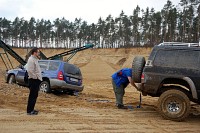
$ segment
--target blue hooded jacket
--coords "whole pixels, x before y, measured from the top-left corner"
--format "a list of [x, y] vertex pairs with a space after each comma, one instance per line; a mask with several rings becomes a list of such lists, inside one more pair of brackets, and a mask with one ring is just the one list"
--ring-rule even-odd
[[116, 72], [112, 75], [112, 79], [113, 79], [117, 87], [119, 87], [123, 84], [125, 88], [129, 83], [128, 77], [132, 77], [132, 69], [130, 68], [125, 68], [123, 69], [122, 69]]

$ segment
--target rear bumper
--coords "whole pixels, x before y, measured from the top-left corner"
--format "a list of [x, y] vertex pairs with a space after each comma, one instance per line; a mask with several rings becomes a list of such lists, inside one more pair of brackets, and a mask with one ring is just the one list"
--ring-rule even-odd
[[157, 90], [155, 90], [155, 86], [147, 85], [143, 83], [138, 83], [138, 91], [142, 92], [142, 94], [146, 96], [147, 95], [151, 95], [152, 96], [156, 94]]
[[81, 85], [81, 86], [74, 85], [68, 84], [64, 81], [56, 79], [50, 79], [50, 85], [51, 89], [55, 89], [70, 90], [79, 91], [79, 92], [83, 91], [84, 87], [84, 86]]
[[137, 90], [141, 92], [142, 92], [144, 88], [144, 84], [142, 83], [137, 83], [138, 89]]

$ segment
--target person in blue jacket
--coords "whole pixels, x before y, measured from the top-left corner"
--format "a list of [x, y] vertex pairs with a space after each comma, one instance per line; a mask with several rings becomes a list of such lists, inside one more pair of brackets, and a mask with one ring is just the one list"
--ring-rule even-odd
[[125, 89], [128, 85], [129, 83], [134, 87], [137, 89], [137, 87], [132, 79], [132, 69], [130, 68], [124, 68], [116, 72], [112, 75], [112, 83], [116, 99], [116, 106], [120, 109], [128, 109], [126, 108], [128, 107], [124, 106], [123, 101], [123, 97], [125, 93]]

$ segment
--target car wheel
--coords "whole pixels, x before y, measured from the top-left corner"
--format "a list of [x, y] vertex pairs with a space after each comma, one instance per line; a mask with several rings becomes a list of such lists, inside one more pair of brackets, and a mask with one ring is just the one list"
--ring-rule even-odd
[[49, 82], [46, 81], [42, 81], [39, 87], [40, 91], [44, 93], [50, 93], [51, 91], [50, 87]]
[[136, 56], [133, 61], [132, 66], [132, 78], [134, 82], [139, 83], [141, 82], [141, 77], [143, 69], [145, 65], [145, 58], [141, 56]]
[[10, 84], [14, 84], [16, 82], [15, 77], [14, 75], [10, 75], [10, 76], [8, 80], [9, 85]]
[[158, 101], [158, 110], [161, 115], [166, 119], [172, 120], [175, 121], [181, 121], [185, 119], [189, 114], [190, 110], [190, 101], [187, 95], [183, 92], [179, 90], [177, 90], [171, 89], [173, 90], [164, 91], [166, 92], [162, 93]]

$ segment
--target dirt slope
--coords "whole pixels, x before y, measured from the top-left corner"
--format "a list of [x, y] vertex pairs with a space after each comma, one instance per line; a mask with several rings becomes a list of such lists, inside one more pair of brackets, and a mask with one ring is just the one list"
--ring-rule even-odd
[[[9, 133], [18, 132], [22, 133], [31, 132], [40, 132], [45, 133], [64, 132], [62, 133], [71, 132], [76, 133], [80, 132], [85, 133], [96, 133], [100, 132], [111, 133], [119, 132], [130, 133], [137, 132], [144, 133], [153, 132], [157, 133], [170, 132], [200, 132], [199, 124], [200, 122], [200, 109], [199, 105], [193, 105], [191, 113], [188, 119], [184, 122], [174, 122], [163, 119], [156, 111], [157, 98], [147, 97], [143, 97], [143, 101], [142, 108], [138, 109], [135, 107], [138, 105], [139, 97], [139, 93], [132, 87], [128, 85], [124, 99], [124, 104], [133, 106], [133, 109], [126, 110], [118, 110], [115, 106], [115, 100], [110, 79], [111, 74], [122, 67], [130, 67], [134, 56], [141, 55], [147, 57], [150, 52], [150, 49], [92, 49], [80, 52], [69, 62], [77, 65], [81, 68], [84, 79], [85, 90], [78, 96], [71, 96], [63, 93], [45, 94], [40, 93], [36, 106], [40, 111], [39, 116], [27, 116], [25, 112], [26, 108], [28, 93], [28, 89], [26, 88], [15, 85], [10, 85], [6, 84], [3, 75], [5, 75], [5, 69], [0, 59], [0, 74], [2, 75], [0, 78], [0, 132], [5, 133]], [[52, 49], [44, 49], [43, 52], [48, 56], [65, 51], [64, 49], [60, 50]], [[15, 49], [20, 55], [25, 56], [27, 50], [21, 49]], [[15, 66], [19, 64], [12, 59]]]

